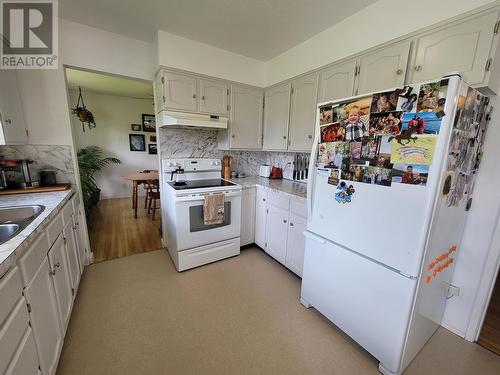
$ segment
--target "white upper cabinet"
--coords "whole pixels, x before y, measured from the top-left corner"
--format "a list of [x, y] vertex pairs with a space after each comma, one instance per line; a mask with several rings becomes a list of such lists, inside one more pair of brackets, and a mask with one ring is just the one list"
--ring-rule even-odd
[[328, 68], [320, 72], [319, 81], [319, 87], [318, 102], [324, 102], [348, 97], [353, 95], [354, 91], [355, 72], [357, 65], [354, 59], [347, 62], [341, 63]]
[[229, 110], [229, 105], [228, 101], [229, 95], [229, 88], [227, 84], [215, 81], [201, 79], [198, 81], [199, 95], [199, 111], [214, 114], [228, 115]]
[[289, 140], [288, 150], [293, 151], [310, 151], [312, 146], [314, 135], [316, 108], [317, 100], [318, 74], [312, 74], [300, 78], [292, 82], [290, 109]]
[[415, 82], [438, 78], [452, 71], [459, 71], [466, 82], [472, 85], [484, 83], [488, 68], [488, 64], [498, 16], [498, 10], [481, 16], [451, 25], [423, 35], [417, 38], [415, 45], [416, 51], [412, 71], [412, 76], [410, 81]]
[[[170, 109], [188, 111], [198, 111], [197, 82], [197, 78], [187, 75], [164, 71], [162, 79], [163, 91], [163, 107]], [[156, 110], [161, 110], [162, 108]]]
[[230, 148], [243, 149], [262, 149], [263, 115], [263, 90], [237, 85], [231, 86], [231, 105], [229, 129], [230, 142]]
[[287, 142], [289, 118], [290, 106], [290, 99], [291, 87], [290, 83], [285, 83], [266, 90], [265, 95], [264, 122], [264, 137], [263, 148], [267, 150], [287, 150]]
[[28, 139], [23, 111], [17, 78], [17, 73], [13, 70], [0, 70], [0, 145], [19, 144], [23, 144], [27, 143]]
[[404, 85], [407, 66], [410, 49], [410, 41], [404, 41], [386, 47], [363, 56], [359, 58], [358, 83], [357, 94], [362, 94]]

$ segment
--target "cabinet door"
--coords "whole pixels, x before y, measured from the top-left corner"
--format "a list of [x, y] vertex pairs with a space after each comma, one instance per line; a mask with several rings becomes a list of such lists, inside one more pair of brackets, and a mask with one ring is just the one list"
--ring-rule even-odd
[[263, 115], [263, 91], [243, 86], [233, 85], [231, 89], [230, 133], [230, 147], [238, 149], [258, 149], [262, 148]]
[[167, 72], [163, 72], [163, 97], [164, 107], [168, 109], [191, 111], [198, 111], [197, 82], [196, 78], [182, 74]]
[[320, 73], [319, 80], [319, 86], [318, 103], [349, 97], [353, 95], [354, 91], [354, 85], [356, 65], [356, 60], [351, 60], [344, 63], [335, 65], [324, 70]]
[[286, 259], [287, 238], [288, 230], [288, 210], [283, 209], [272, 205], [268, 205], [268, 210], [266, 228], [269, 234], [266, 239], [267, 246], [266, 248], [266, 252], [281, 263], [285, 265]]
[[361, 94], [368, 93], [393, 87], [402, 86], [404, 83], [410, 48], [410, 41], [403, 41], [403, 42], [391, 45], [363, 56], [360, 59], [360, 68], [358, 78], [358, 89], [357, 94]]
[[48, 253], [49, 264], [51, 269], [51, 273], [58, 306], [61, 318], [61, 322], [64, 333], [65, 331], [70, 317], [73, 304], [73, 293], [71, 283], [69, 267], [63, 237], [61, 234], [56, 240]]
[[256, 196], [255, 187], [251, 188], [243, 189], [242, 193], [241, 226], [240, 245], [242, 246], [254, 243], [255, 239], [254, 233], [255, 218]]
[[289, 82], [281, 85], [268, 89], [265, 93], [264, 126], [264, 131], [263, 148], [269, 150], [287, 150], [287, 142], [289, 118], [291, 86]]
[[287, 247], [286, 262], [286, 266], [300, 277], [302, 276], [305, 246], [305, 239], [303, 234], [306, 229], [306, 219], [297, 215], [291, 214], [289, 225]]
[[20, 343], [16, 353], [15, 353], [9, 366], [5, 372], [5, 375], [34, 375], [39, 374], [39, 362], [33, 335], [33, 331], [29, 326], [23, 338]]
[[267, 194], [265, 190], [257, 188], [256, 196], [255, 213], [255, 243], [264, 250], [266, 247], [266, 231], [267, 209]]
[[30, 320], [33, 331], [41, 369], [44, 375], [51, 375], [55, 374], [59, 354], [62, 348], [63, 338], [59, 310], [53, 286], [48, 259], [45, 258], [24, 292], [30, 311]]
[[315, 120], [317, 100], [318, 74], [313, 74], [298, 79], [292, 82], [289, 133], [289, 143], [288, 150], [293, 151], [310, 151], [312, 146], [315, 124]]
[[200, 79], [198, 84], [199, 86], [199, 111], [214, 114], [218, 114], [227, 115], [229, 112], [228, 100], [229, 96], [229, 87], [224, 83]]
[[27, 137], [26, 127], [17, 78], [17, 73], [13, 70], [2, 70], [0, 72], [0, 87], [2, 88], [0, 91], [0, 144], [22, 144], [27, 143]]
[[80, 267], [80, 262], [76, 244], [74, 229], [73, 217], [65, 226], [63, 232], [63, 236], [67, 258], [69, 269], [68, 267], [70, 278], [72, 291], [74, 296], [78, 287], [80, 279], [81, 272]]
[[459, 23], [419, 37], [416, 42], [416, 55], [413, 70], [412, 82], [416, 82], [433, 79], [437, 79], [452, 71], [459, 71], [466, 82], [472, 85], [482, 83], [485, 77], [487, 64], [494, 35], [494, 29], [499, 13], [495, 11], [464, 22]]
[[82, 208], [81, 204], [75, 212], [75, 217], [74, 215], [75, 223], [75, 230], [78, 254], [79, 256], [80, 272], [83, 273], [83, 272], [87, 250], [85, 244], [84, 223], [82, 215]]

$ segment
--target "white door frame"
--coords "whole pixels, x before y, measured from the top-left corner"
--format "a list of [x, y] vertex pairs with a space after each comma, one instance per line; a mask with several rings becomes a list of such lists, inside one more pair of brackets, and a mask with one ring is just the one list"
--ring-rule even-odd
[[495, 284], [496, 278], [498, 274], [500, 263], [500, 211], [497, 215], [495, 229], [493, 233], [488, 252], [484, 265], [481, 279], [478, 287], [474, 304], [465, 334], [465, 339], [472, 342], [476, 342], [481, 331], [486, 313]]

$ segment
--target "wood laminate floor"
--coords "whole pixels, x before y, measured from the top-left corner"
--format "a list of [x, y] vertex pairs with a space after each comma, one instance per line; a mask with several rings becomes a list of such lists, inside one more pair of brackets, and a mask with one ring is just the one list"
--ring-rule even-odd
[[499, 355], [500, 355], [500, 273], [497, 277], [496, 282], [482, 328], [478, 341], [479, 344]]
[[157, 210], [154, 222], [144, 207], [144, 197], [139, 197], [138, 218], [134, 219], [134, 212], [131, 206], [131, 198], [107, 199], [100, 200], [92, 213], [90, 231], [90, 236], [91, 248], [94, 254], [94, 262], [99, 262], [127, 256], [133, 254], [156, 250], [162, 248], [161, 239], [159, 230], [160, 226], [160, 211]]

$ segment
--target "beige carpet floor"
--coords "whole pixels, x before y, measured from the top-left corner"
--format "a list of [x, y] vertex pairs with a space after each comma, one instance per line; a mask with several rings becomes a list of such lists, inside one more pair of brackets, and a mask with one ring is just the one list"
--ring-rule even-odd
[[[257, 248], [248, 248], [239, 256], [181, 273], [176, 272], [167, 253], [163, 250], [140, 254], [92, 265], [88, 268], [82, 281], [75, 304], [58, 370], [59, 375], [83, 374], [98, 375], [229, 374], [377, 374], [377, 361], [348, 337], [313, 309], [305, 309], [299, 302], [301, 280]], [[458, 374], [500, 374], [500, 357], [477, 345], [467, 342], [441, 328], [404, 374], [411, 375]]]

